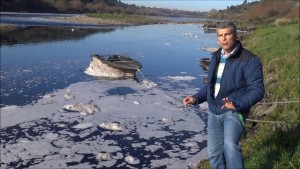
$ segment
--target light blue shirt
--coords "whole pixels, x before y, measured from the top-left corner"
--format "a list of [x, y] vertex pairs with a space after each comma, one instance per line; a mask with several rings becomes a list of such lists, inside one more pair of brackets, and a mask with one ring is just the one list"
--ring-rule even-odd
[[221, 80], [222, 76], [225, 66], [227, 58], [228, 58], [234, 53], [237, 48], [237, 46], [229, 55], [225, 55], [225, 53], [223, 49], [221, 51], [221, 59], [219, 64], [218, 65], [217, 77], [215, 86], [214, 97], [216, 98], [221, 88]]

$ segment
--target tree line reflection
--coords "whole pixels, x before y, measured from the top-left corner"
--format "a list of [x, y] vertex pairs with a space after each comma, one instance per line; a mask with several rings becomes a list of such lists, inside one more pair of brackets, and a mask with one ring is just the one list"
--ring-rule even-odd
[[97, 33], [107, 33], [112, 32], [116, 30], [116, 28], [82, 28], [60, 27], [48, 27], [35, 26], [31, 27], [26, 27], [22, 28], [12, 31], [1, 33], [1, 41], [0, 46], [7, 45], [24, 44], [31, 43], [52, 42], [70, 40], [77, 40], [82, 39], [87, 36]]

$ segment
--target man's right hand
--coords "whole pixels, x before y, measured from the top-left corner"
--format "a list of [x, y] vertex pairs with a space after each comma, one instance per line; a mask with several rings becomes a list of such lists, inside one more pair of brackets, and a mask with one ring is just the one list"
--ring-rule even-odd
[[188, 105], [193, 104], [197, 103], [196, 102], [196, 98], [195, 98], [192, 96], [187, 96], [187, 97], [183, 99], [183, 103], [185, 107], [188, 107]]

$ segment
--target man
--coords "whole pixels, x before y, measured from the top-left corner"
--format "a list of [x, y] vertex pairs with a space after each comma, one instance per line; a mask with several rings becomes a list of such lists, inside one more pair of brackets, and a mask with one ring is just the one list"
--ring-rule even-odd
[[211, 63], [209, 67], [207, 84], [197, 93], [192, 96], [187, 96], [183, 101], [184, 106], [199, 104], [206, 101], [209, 105], [208, 128], [208, 152], [211, 168], [217, 169], [222, 168], [238, 169], [244, 167], [244, 163], [239, 141], [244, 129], [244, 121], [248, 115], [251, 107], [262, 99], [264, 95], [264, 90], [262, 65], [258, 57], [249, 51], [243, 48], [241, 43], [238, 39], [236, 27], [232, 22], [222, 22], [217, 27], [217, 33], [218, 41], [221, 47], [216, 52], [212, 53]]

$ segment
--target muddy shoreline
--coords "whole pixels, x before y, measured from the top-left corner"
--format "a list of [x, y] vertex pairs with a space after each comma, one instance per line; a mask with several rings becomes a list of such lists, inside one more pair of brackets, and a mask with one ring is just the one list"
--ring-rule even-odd
[[[128, 25], [128, 24], [120, 22], [117, 22], [113, 20], [97, 18], [89, 17], [85, 15], [76, 15], [78, 16], [64, 17], [58, 17], [42, 18], [38, 18], [42, 21], [62, 21], [68, 23], [78, 23], [89, 24], [106, 25], [104, 26], [112, 25], [123, 26]], [[21, 28], [22, 26], [15, 24], [0, 23], [0, 31], [1, 33], [11, 31], [13, 31]]]
[[[82, 14], [84, 15], [67, 16], [63, 16], [45, 17], [38, 17], [34, 19], [34, 21], [38, 20], [43, 21], [49, 21], [54, 23], [55, 25], [55, 22], [59, 23], [63, 22], [76, 24], [76, 23], [80, 24], [84, 24], [98, 26], [96, 25], [103, 26], [131, 26], [138, 25], [151, 24], [166, 23], [167, 21], [150, 20], [148, 24], [148, 19], [146, 22], [142, 20], [138, 20], [129, 22], [128, 20], [124, 19], [124, 20], [109, 18], [102, 18], [92, 17]], [[23, 27], [17, 24], [0, 23], [0, 27], [1, 33], [16, 30]]]
[[20, 26], [12, 24], [7, 24], [1, 23], [0, 26], [0, 33], [6, 32], [10, 31], [17, 30]]

